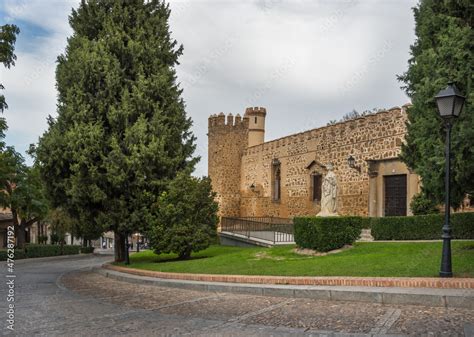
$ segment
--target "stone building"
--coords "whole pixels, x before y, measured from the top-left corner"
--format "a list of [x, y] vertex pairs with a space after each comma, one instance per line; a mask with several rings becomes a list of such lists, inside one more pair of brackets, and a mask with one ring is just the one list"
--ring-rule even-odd
[[337, 212], [341, 215], [357, 215], [377, 217], [391, 215], [411, 215], [409, 207], [412, 196], [420, 190], [420, 178], [398, 159], [406, 131], [406, 105], [350, 120], [264, 142], [266, 109], [261, 107], [247, 108], [243, 117], [222, 114], [210, 116], [208, 123], [208, 171], [220, 208], [220, 215], [229, 217], [270, 216], [287, 218], [299, 215], [316, 215], [321, 209], [321, 184], [327, 172], [328, 164], [332, 164], [337, 180]]

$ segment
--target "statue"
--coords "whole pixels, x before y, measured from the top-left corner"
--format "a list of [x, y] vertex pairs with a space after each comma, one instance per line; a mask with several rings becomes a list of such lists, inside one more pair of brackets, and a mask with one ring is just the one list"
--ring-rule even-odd
[[328, 171], [323, 180], [322, 185], [321, 210], [316, 216], [337, 216], [337, 181], [335, 173], [333, 172], [333, 168], [332, 164], [328, 164], [326, 167]]

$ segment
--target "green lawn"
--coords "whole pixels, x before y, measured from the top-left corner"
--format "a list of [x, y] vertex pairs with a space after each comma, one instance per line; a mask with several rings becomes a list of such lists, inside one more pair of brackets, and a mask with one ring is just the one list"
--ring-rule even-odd
[[[315, 276], [415, 276], [438, 276], [442, 243], [438, 242], [425, 242], [421, 243], [356, 243], [353, 248], [340, 253], [320, 257], [298, 255], [292, 252], [293, 246], [283, 246], [271, 248], [246, 248], [222, 246], [216, 245], [197, 253], [193, 253], [191, 260], [181, 261], [176, 260], [176, 255], [170, 254], [157, 255], [150, 251], [146, 251], [131, 255], [131, 263], [130, 267], [157, 271], [172, 272], [225, 274], [260, 275]], [[453, 269], [455, 277], [474, 277], [474, 242], [464, 241], [456, 241], [452, 243]]]

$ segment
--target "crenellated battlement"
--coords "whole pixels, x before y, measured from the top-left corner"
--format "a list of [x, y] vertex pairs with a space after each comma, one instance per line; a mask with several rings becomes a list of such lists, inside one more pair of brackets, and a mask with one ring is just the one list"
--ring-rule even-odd
[[338, 122], [334, 124], [327, 125], [268, 141], [254, 146], [250, 146], [245, 150], [244, 155], [262, 153], [267, 151], [286, 147], [288, 145], [302, 143], [310, 140], [319, 138], [326, 139], [333, 137], [339, 138], [344, 137], [349, 137], [355, 133], [351, 130], [362, 130], [362, 135], [357, 138], [359, 142], [367, 138], [377, 127], [381, 127], [383, 131], [380, 137], [386, 137], [388, 130], [383, 125], [388, 123], [391, 127], [390, 130], [394, 132], [405, 132], [406, 114], [406, 110], [412, 104], [406, 104], [401, 107], [397, 106], [368, 115], [345, 121]]
[[260, 116], [265, 117], [266, 115], [266, 108], [262, 107], [247, 107], [245, 111], [245, 116]]
[[226, 116], [222, 111], [221, 113], [212, 115], [208, 119], [208, 123], [209, 131], [219, 129], [224, 130], [239, 129], [248, 129], [249, 119], [247, 116], [241, 117], [240, 113], [235, 116], [231, 113]]

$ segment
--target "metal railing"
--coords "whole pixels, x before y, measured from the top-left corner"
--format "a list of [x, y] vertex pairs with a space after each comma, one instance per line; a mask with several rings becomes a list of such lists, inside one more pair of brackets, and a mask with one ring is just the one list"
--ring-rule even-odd
[[231, 217], [221, 217], [221, 231], [245, 236], [250, 239], [254, 238], [271, 242], [274, 244], [277, 243], [290, 243], [294, 242], [293, 229], [293, 222], [291, 219], [271, 217], [245, 217], [241, 218]]

